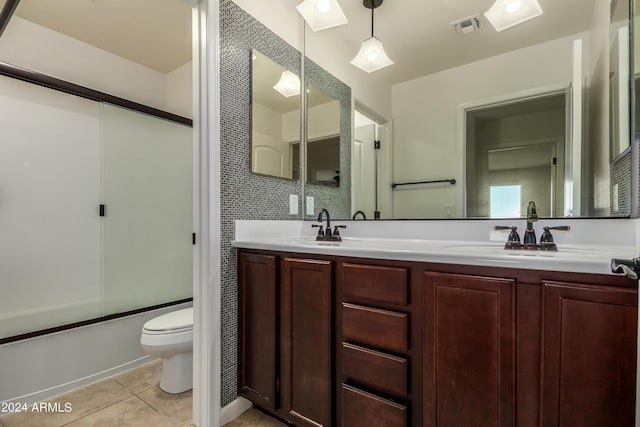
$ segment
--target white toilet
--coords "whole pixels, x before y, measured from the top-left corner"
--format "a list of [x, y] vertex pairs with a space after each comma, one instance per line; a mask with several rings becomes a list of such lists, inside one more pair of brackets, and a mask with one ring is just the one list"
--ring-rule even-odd
[[143, 327], [140, 342], [145, 352], [152, 357], [163, 359], [163, 364], [160, 385], [161, 389], [169, 393], [179, 393], [192, 389], [193, 343], [193, 307], [168, 313], [154, 318], [146, 322]]

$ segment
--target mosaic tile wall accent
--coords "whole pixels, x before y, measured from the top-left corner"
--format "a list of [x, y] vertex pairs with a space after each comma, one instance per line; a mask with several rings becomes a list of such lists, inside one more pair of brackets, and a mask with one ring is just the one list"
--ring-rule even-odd
[[[351, 117], [351, 88], [336, 78], [311, 60], [307, 58], [305, 62], [305, 79], [307, 83], [314, 86], [338, 101], [340, 105], [340, 171], [341, 181], [339, 187], [305, 184], [305, 196], [313, 196], [316, 212], [321, 208], [327, 208], [332, 218], [351, 219], [351, 172]], [[306, 219], [313, 219], [315, 216], [305, 216]]]
[[285, 68], [299, 75], [301, 64], [301, 54], [230, 0], [220, 0], [220, 35], [221, 147], [221, 245], [222, 263], [221, 267], [222, 323], [222, 381], [221, 404], [226, 405], [237, 397], [237, 284], [235, 251], [229, 246], [233, 236], [235, 219], [263, 219], [276, 220], [299, 219], [299, 216], [291, 216], [288, 212], [289, 194], [301, 194], [301, 182], [252, 174], [250, 167], [251, 61], [251, 51], [255, 48]]
[[[610, 212], [611, 216], [630, 216], [630, 202], [631, 192], [630, 188], [631, 178], [631, 150], [628, 150], [625, 154], [612, 163], [610, 167]], [[618, 208], [616, 211], [613, 201], [613, 189], [615, 184], [618, 184]]]

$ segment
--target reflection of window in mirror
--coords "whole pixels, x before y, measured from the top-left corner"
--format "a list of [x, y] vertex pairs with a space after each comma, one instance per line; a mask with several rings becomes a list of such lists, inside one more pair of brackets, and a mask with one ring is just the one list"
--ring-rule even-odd
[[340, 186], [340, 106], [338, 101], [310, 84], [307, 89], [307, 151], [306, 155], [307, 161], [307, 182], [313, 184], [336, 186]]
[[300, 142], [300, 79], [296, 74], [279, 65], [258, 51], [253, 49], [252, 56], [252, 100], [251, 133], [251, 170], [255, 173], [290, 179], [297, 179], [299, 173], [294, 171], [299, 163], [297, 157], [299, 153], [295, 147]]

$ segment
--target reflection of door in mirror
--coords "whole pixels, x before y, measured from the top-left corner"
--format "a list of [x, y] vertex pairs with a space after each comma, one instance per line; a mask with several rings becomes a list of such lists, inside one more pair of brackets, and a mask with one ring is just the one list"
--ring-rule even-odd
[[[391, 122], [380, 119], [372, 119], [365, 113], [355, 110], [354, 115], [354, 121], [355, 131], [352, 146], [352, 216], [359, 211], [363, 212], [367, 219], [392, 219], [391, 166]], [[358, 218], [363, 218], [359, 214]]]
[[338, 101], [311, 85], [307, 86], [307, 142], [306, 149], [307, 183], [334, 186], [340, 186], [340, 105]]
[[545, 217], [562, 216], [564, 211], [565, 119], [565, 93], [525, 100], [500, 106], [491, 106], [467, 112], [466, 152], [467, 156], [467, 216], [472, 217], [510, 218], [523, 216], [526, 211], [526, 205], [529, 200], [534, 200], [538, 208], [538, 215]]
[[287, 70], [256, 50], [253, 50], [252, 76], [251, 157], [251, 164], [252, 172], [267, 175], [290, 179], [296, 179], [293, 170], [295, 161], [293, 144], [298, 144], [300, 139], [300, 100], [300, 81], [297, 75]]
[[354, 194], [352, 208], [353, 213], [360, 211], [364, 212], [367, 219], [373, 219], [376, 208], [376, 163], [374, 147], [375, 141], [375, 123], [370, 123], [355, 128], [354, 140], [352, 150], [352, 158], [353, 164], [352, 171], [353, 183], [352, 190]]

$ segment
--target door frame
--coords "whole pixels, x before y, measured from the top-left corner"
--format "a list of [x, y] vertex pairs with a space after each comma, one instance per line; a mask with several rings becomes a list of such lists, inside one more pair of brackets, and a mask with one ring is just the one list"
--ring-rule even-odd
[[474, 100], [458, 104], [456, 110], [456, 151], [461, 160], [462, 168], [462, 188], [460, 205], [462, 208], [462, 216], [466, 218], [467, 214], [467, 197], [466, 172], [467, 168], [466, 153], [467, 146], [466, 142], [467, 138], [467, 113], [491, 107], [502, 106], [545, 97], [566, 94], [567, 86], [560, 84], [542, 86], [535, 88], [505, 93], [488, 97], [481, 98]]

